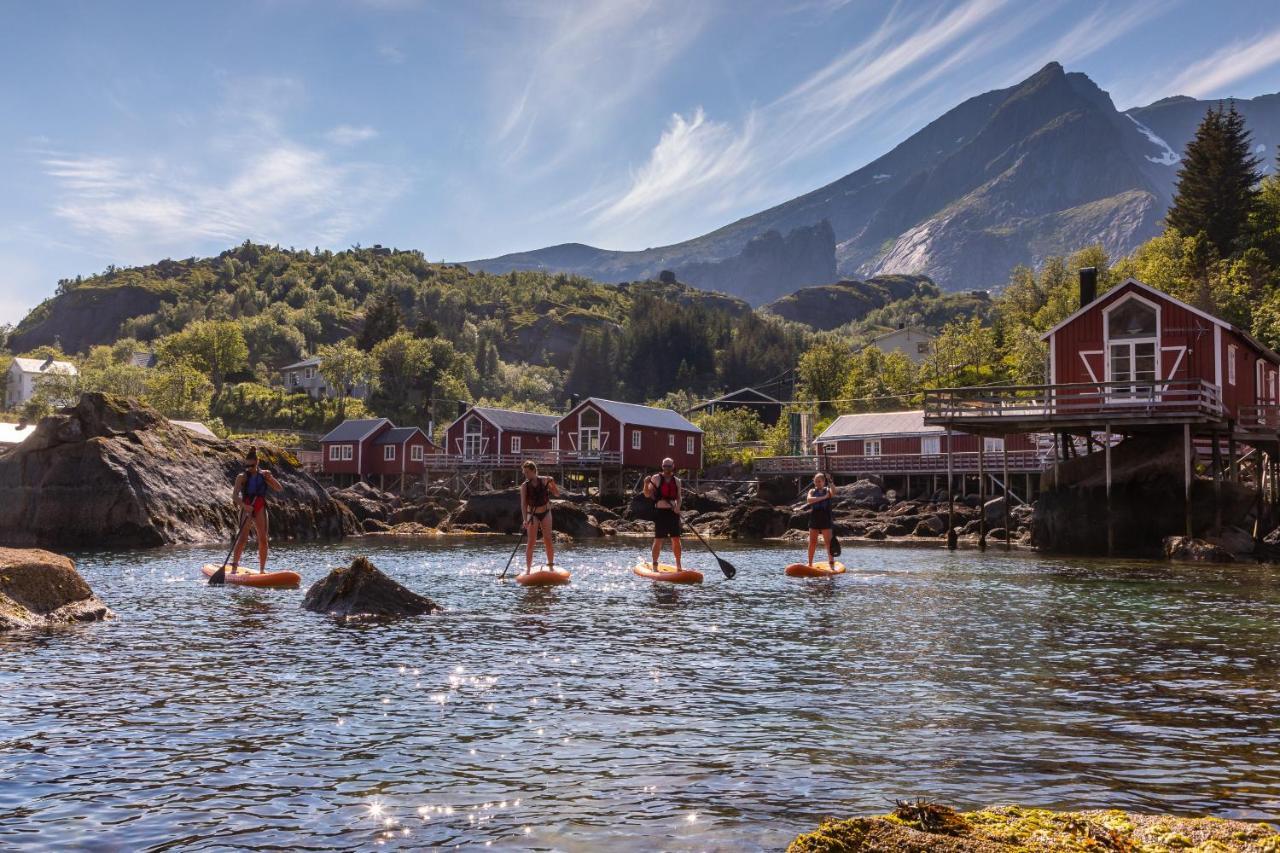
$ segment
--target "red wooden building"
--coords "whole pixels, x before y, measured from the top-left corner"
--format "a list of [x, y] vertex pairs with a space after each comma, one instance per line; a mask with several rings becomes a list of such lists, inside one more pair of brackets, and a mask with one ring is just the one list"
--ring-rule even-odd
[[518, 465], [523, 458], [528, 457], [538, 461], [555, 448], [558, 416], [473, 406], [446, 428], [444, 454], [478, 462]]
[[374, 447], [375, 440], [394, 426], [385, 418], [369, 419], [347, 419], [320, 439], [322, 451], [321, 472], [339, 479], [354, 481], [363, 477], [369, 473], [377, 452]]
[[364, 473], [368, 475], [378, 475], [384, 484], [388, 477], [400, 477], [404, 483], [410, 477], [421, 477], [427, 469], [428, 457], [440, 451], [419, 427], [393, 427], [378, 433], [373, 442], [373, 452]]
[[699, 470], [702, 466], [702, 431], [678, 413], [671, 410], [592, 397], [580, 403], [558, 420], [558, 446], [562, 459], [576, 461], [598, 460], [628, 468], [657, 469], [665, 457], [672, 457], [678, 470]]
[[881, 459], [888, 467], [899, 466], [901, 470], [945, 470], [945, 455], [949, 449], [954, 453], [999, 453], [1007, 449], [1010, 453], [1028, 454], [1033, 461], [1039, 446], [1031, 435], [1023, 433], [986, 437], [958, 432], [948, 435], [944, 427], [924, 424], [924, 410], [841, 415], [814, 440], [814, 450], [819, 455], [829, 457], [851, 457], [867, 463]]

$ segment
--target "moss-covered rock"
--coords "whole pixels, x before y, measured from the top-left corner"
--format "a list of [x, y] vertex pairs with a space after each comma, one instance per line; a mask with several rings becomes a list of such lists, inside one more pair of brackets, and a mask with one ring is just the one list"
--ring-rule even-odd
[[936, 803], [900, 803], [893, 813], [881, 816], [824, 821], [816, 830], [797, 837], [788, 848], [789, 853], [907, 853], [914, 851], [940, 851], [944, 853], [1158, 853], [1280, 853], [1280, 834], [1269, 824], [1206, 818], [1191, 818], [1130, 813], [1117, 810], [1065, 812], [1017, 806], [1000, 806], [962, 813]]

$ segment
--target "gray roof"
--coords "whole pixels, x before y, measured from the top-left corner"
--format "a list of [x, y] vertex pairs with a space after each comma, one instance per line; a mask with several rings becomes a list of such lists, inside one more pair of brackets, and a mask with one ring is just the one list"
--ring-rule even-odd
[[320, 439], [322, 442], [345, 441], [360, 441], [366, 438], [383, 424], [390, 424], [389, 420], [382, 418], [374, 419], [349, 419], [340, 424]]
[[426, 436], [419, 427], [394, 427], [384, 432], [375, 439], [374, 444], [402, 444], [408, 440], [416, 433], [420, 433]]
[[309, 367], [317, 367], [321, 364], [321, 360], [317, 355], [294, 363], [281, 368], [281, 370], [288, 370]]
[[896, 412], [852, 414], [840, 416], [814, 440], [818, 442], [852, 438], [887, 436], [932, 434], [945, 432], [945, 428], [941, 426], [925, 425], [923, 421], [924, 414], [922, 410]]
[[698, 433], [703, 431], [677, 412], [668, 409], [615, 401], [592, 397], [583, 402], [594, 404], [624, 425], [644, 426]]
[[472, 407], [467, 413], [476, 412], [502, 431], [511, 431], [550, 434], [556, 434], [559, 417], [555, 415], [549, 415], [483, 407]]
[[708, 399], [693, 407], [690, 411], [700, 411], [716, 403], [731, 402], [739, 402], [735, 398], [746, 395], [756, 395], [762, 403], [782, 405], [781, 401], [755, 388], [745, 387], [737, 390], [723, 394], [717, 397]]
[[217, 437], [208, 426], [198, 421], [176, 420], [171, 420], [170, 422], [194, 433], [209, 438], [215, 438]]
[[129, 363], [133, 366], [148, 368], [154, 368], [158, 360], [155, 352], [135, 352], [131, 354]]
[[15, 357], [13, 360], [24, 373], [35, 373], [56, 372], [73, 375], [79, 374], [74, 364], [65, 361], [50, 359]]

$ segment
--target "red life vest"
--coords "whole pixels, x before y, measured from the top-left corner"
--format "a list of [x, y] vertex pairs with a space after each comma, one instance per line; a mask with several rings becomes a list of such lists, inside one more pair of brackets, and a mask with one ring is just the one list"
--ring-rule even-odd
[[673, 502], [679, 499], [680, 493], [679, 484], [677, 480], [674, 476], [668, 479], [659, 474], [659, 483], [655, 490], [655, 501], [662, 501]]

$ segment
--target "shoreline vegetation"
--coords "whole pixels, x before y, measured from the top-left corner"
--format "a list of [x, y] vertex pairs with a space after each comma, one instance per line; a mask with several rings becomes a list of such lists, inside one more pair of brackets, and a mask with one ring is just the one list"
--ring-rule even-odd
[[799, 835], [788, 847], [788, 853], [999, 853], [1214, 853], [1279, 853], [1280, 836], [1272, 824], [1210, 817], [1190, 817], [1109, 810], [1060, 811], [1012, 805], [993, 806], [970, 812], [960, 812], [948, 806], [923, 801], [899, 802], [891, 813], [877, 816], [825, 820], [816, 830]]

